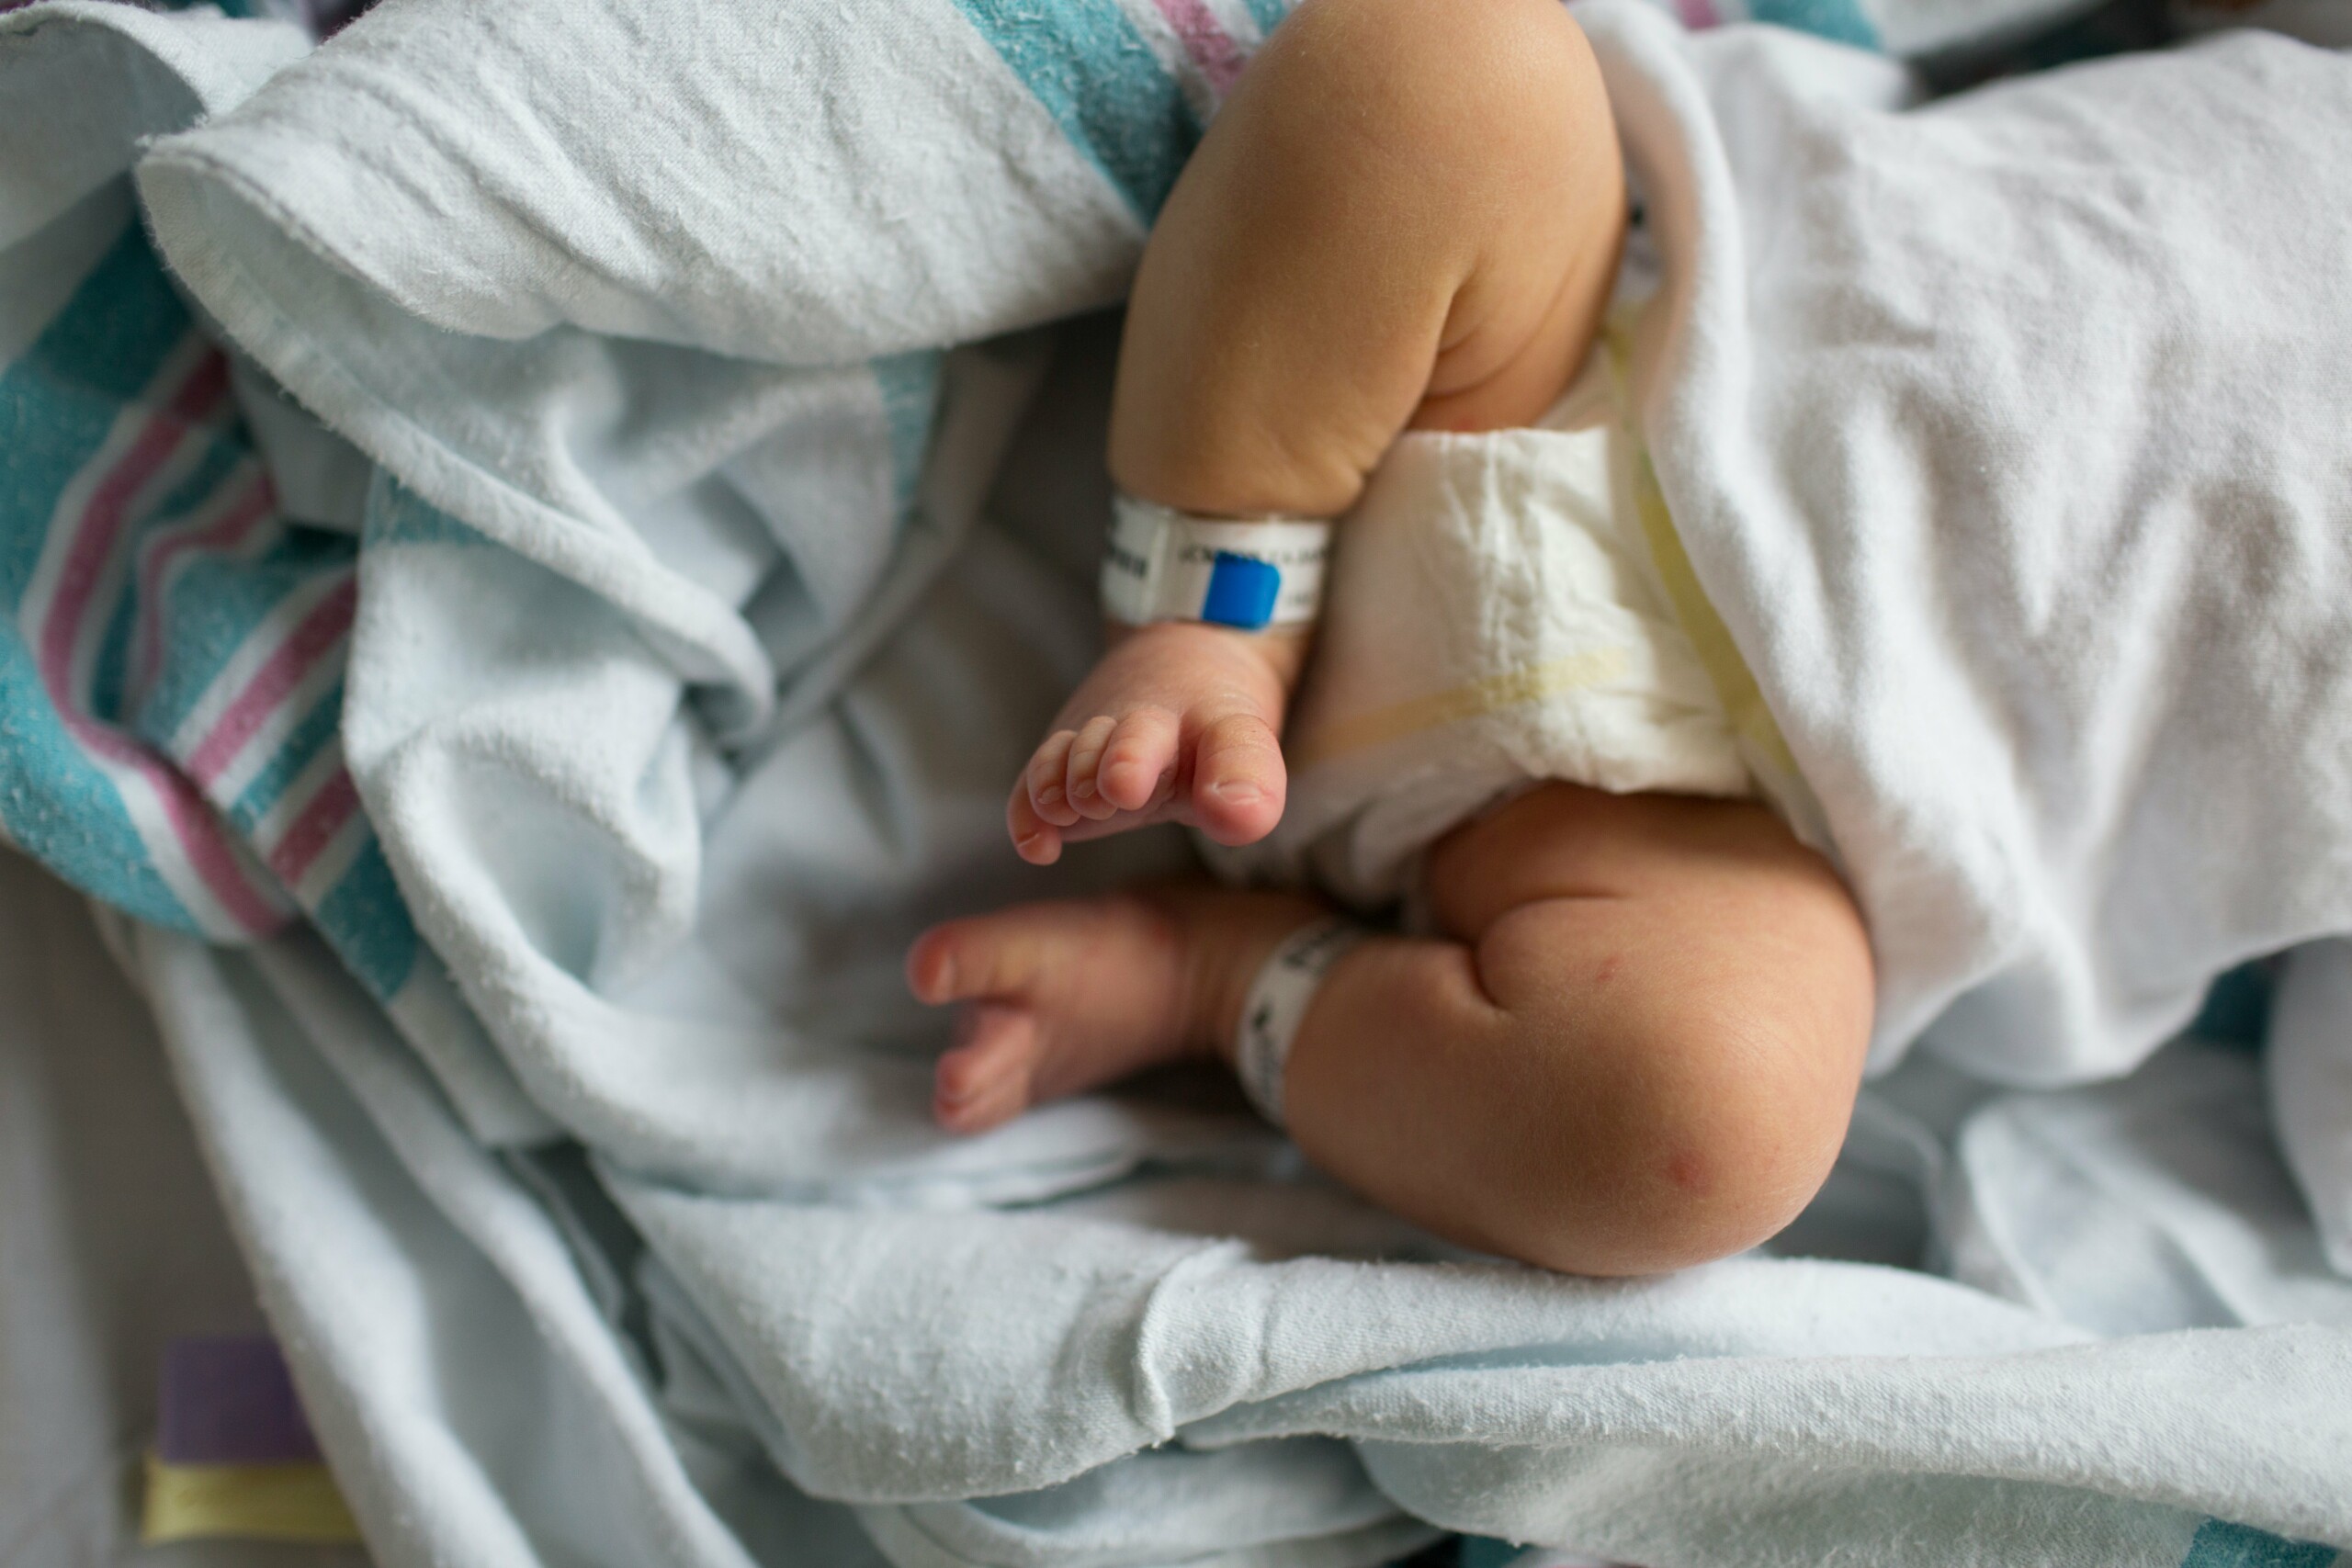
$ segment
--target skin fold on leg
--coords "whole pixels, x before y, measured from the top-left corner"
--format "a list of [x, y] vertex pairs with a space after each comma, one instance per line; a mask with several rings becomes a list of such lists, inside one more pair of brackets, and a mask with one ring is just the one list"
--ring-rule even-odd
[[1787, 1224], [1820, 1187], [1841, 1145], [1869, 1043], [1875, 992], [1869, 938], [1835, 871], [1758, 805], [1549, 784], [1453, 833], [1432, 851], [1428, 886], [1441, 937], [1364, 945], [1333, 969], [1301, 1026], [1289, 1065], [1286, 1100], [1293, 1134], [1317, 1164], [1396, 1212], [1455, 1240], [1556, 1269], [1588, 1274], [1650, 1273], [1727, 1255], [1761, 1242]]
[[[1428, 888], [1438, 936], [1368, 940], [1332, 967], [1295, 1038], [1284, 1089], [1291, 1132], [1314, 1162], [1369, 1197], [1449, 1239], [1549, 1268], [1588, 1274], [1652, 1273], [1744, 1250], [1784, 1226], [1819, 1187], [1840, 1146], [1869, 1041], [1874, 992], [1870, 948], [1859, 914], [1833, 870], [1760, 806], [1666, 795], [1619, 795], [1553, 783], [1459, 829], [1432, 849]], [[950, 1129], [980, 1132], [1035, 1104], [1184, 1055], [1228, 1055], [1250, 982], [1283, 938], [1327, 911], [1297, 895], [1182, 886], [1102, 898], [1035, 904], [934, 928], [910, 953], [910, 983], [923, 1001], [966, 1003], [957, 1044], [940, 1062], [935, 1112]]]

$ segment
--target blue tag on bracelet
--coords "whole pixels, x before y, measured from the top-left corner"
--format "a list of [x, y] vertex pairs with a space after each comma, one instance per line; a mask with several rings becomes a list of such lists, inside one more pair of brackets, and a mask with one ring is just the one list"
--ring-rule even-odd
[[1264, 627], [1272, 621], [1283, 574], [1272, 563], [1228, 551], [1217, 551], [1200, 615], [1202, 621], [1253, 631]]
[[1131, 626], [1186, 620], [1253, 632], [1273, 626], [1306, 626], [1316, 620], [1331, 546], [1329, 521], [1269, 516], [1220, 518], [1195, 516], [1119, 494], [1115, 499], [1099, 580], [1103, 608], [1108, 618]]

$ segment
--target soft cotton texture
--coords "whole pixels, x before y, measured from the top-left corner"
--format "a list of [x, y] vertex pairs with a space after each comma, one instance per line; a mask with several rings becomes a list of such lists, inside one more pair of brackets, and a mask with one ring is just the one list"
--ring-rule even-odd
[[2278, 38], [2239, 33], [2179, 51], [2013, 81], [1900, 116], [1904, 74], [1849, 53], [1753, 44], [1700, 54], [1687, 75], [1603, 65], [1668, 266], [1665, 295], [1645, 326], [1637, 396], [1666, 499], [1701, 581], [1756, 673], [1871, 926], [1879, 968], [1878, 1068], [1923, 1033], [1947, 1061], [2003, 1081], [2051, 1085], [2125, 1071], [2190, 1016], [2211, 976], [2242, 959], [2352, 928], [2352, 668], [2343, 657], [2352, 567], [2352, 207], [2328, 199], [2352, 153], [2352, 60]]
[[[1166, 175], [1273, 11], [1217, 4], [1190, 34], [1127, 10], [1090, 39], [1010, 5], [706, 6], [692, 30], [632, 31], [628, 6], [391, 0], [318, 52], [288, 64], [282, 32], [40, 6], [0, 19], [1, 107], [42, 48], [110, 50], [151, 28], [257, 93], [197, 102], [138, 166], [146, 218], [201, 315], [193, 323], [151, 270], [120, 184], [87, 197], [106, 270], [6, 299], [30, 333], [2, 373], [0, 414], [35, 421], [50, 371], [112, 372], [122, 409], [40, 425], [59, 471], [102, 479], [113, 428], [148, 429], [214, 329], [288, 393], [267, 442], [369, 474], [203, 556], [209, 583], [280, 585], [248, 624], [165, 592], [159, 685], [101, 679], [145, 601], [83, 617], [53, 692], [103, 735], [205, 773], [222, 829], [292, 867], [263, 787], [349, 809], [341, 857], [281, 891], [300, 931], [214, 947], [198, 920], [117, 919], [229, 1213], [373, 1552], [384, 1562], [1373, 1564], [1450, 1526], [1654, 1564], [2204, 1562], [2247, 1530], [2352, 1543], [2352, 1298], [2268, 1138], [2262, 1064], [2184, 1045], [2120, 1084], [2002, 1095], [1921, 1054], [1865, 1096], [1838, 1172], [1780, 1250], [1656, 1281], [1584, 1283], [1456, 1255], [1317, 1179], [1213, 1078], [1072, 1100], [969, 1142], [927, 1124], [924, 1085], [941, 1030], [899, 987], [903, 944], [930, 918], [1179, 864], [1182, 844], [1136, 836], [1035, 874], [1002, 842], [1002, 789], [1090, 652], [1108, 334], [1092, 326], [965, 344], [1115, 293]], [[1740, 209], [1724, 149], [1834, 119], [1861, 146], [1911, 132], [1849, 102], [1893, 69], [1781, 36], [1690, 40], [1644, 11], [1586, 8], [1662, 239], [1670, 308], [1736, 347], [1745, 274], [1715, 253], [1784, 212]], [[1666, 412], [1650, 421], [1659, 481], [1794, 750], [1817, 738], [1795, 663], [1750, 627]], [[7, 518], [11, 594], [19, 557], [132, 549], [206, 525], [163, 502], [107, 517], [49, 498]], [[0, 791], [9, 832], [76, 877], [69, 829], [106, 824], [64, 763]], [[311, 646], [282, 608], [354, 590], [345, 638]], [[1690, 325], [1663, 333], [1635, 386], [1656, 400], [1670, 351], [1717, 379]], [[1848, 825], [1835, 826], [1887, 930], [1911, 930]], [[204, 475], [241, 473], [219, 416], [186, 438]], [[85, 332], [130, 301], [159, 323], [153, 345]], [[761, 222], [825, 238], [787, 267], [754, 243]], [[215, 724], [165, 725], [177, 680]], [[1709, 426], [1748, 451], [1741, 407]]]

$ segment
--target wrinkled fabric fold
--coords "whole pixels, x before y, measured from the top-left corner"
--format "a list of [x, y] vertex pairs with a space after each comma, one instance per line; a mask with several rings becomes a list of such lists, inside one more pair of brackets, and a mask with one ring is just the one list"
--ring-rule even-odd
[[[2263, 1065], [2208, 1043], [2172, 1046], [2122, 1083], [2003, 1094], [1922, 1053], [1867, 1091], [1838, 1172], [1782, 1249], [1656, 1280], [1580, 1282], [1462, 1255], [1329, 1185], [1209, 1077], [1080, 1098], [965, 1141], [928, 1122], [929, 1064], [944, 1031], [901, 987], [906, 943], [933, 919], [1186, 867], [1172, 834], [1130, 835], [1038, 873], [1002, 842], [1003, 788], [1095, 647], [1092, 577], [1114, 322], [1032, 329], [1116, 299], [1159, 200], [1279, 4], [721, 4], [665, 34], [624, 5], [390, 0], [320, 49], [273, 25], [52, 3], [0, 22], [0, 414], [13, 438], [0, 577], [12, 621], [0, 826], [112, 915], [320, 1435], [383, 1562], [627, 1562], [1370, 1568], [1453, 1528], [1639, 1562], [1747, 1567], [1886, 1554], [1949, 1568], [2044, 1559], [2174, 1568], [2216, 1525], [2352, 1546], [2352, 1304], [2293, 1182], [2339, 1168], [2271, 1149]], [[1740, 333], [1770, 204], [1725, 150], [1869, 124], [1901, 141], [1909, 78], [1882, 59], [1776, 34], [1689, 39], [1648, 10], [1586, 6], [1670, 268], [1643, 364], [1659, 476], [1701, 574], [1823, 799], [1878, 932], [1903, 933], [1949, 890], [1940, 862], [1875, 858], [1864, 792], [1823, 761], [1841, 732], [1812, 667], [1827, 572], [1738, 533], [1719, 497], [1797, 459], [1741, 424], [1768, 356]], [[2009, 932], [2007, 882], [1964, 887], [1976, 925], [1882, 942], [1899, 1018], [1924, 1014]], [[46, 136], [21, 84], [140, 83], [73, 123], [92, 152], [25, 176]], [[2196, 957], [2144, 1009], [2165, 1024], [2208, 976]], [[2052, 1054], [2041, 1016], [2011, 1009], [2003, 1049]], [[2217, 70], [2271, 69], [2231, 44]]]

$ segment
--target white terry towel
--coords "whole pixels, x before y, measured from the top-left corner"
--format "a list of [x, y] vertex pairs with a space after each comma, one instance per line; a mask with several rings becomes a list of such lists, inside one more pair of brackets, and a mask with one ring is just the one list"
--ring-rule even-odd
[[[634, 31], [631, 8], [393, 1], [228, 117], [159, 146], [145, 167], [156, 232], [192, 288], [257, 358], [380, 461], [345, 725], [360, 785], [424, 928], [522, 1088], [594, 1151], [486, 1150], [370, 999], [299, 946], [225, 955], [149, 932], [134, 953], [237, 1221], [384, 1562], [861, 1560], [811, 1526], [786, 1475], [848, 1500], [899, 1563], [1389, 1561], [1394, 1510], [1635, 1562], [1751, 1568], [1855, 1557], [1882, 1540], [1941, 1568], [2056, 1559], [2177, 1568], [2213, 1516], [2352, 1544], [2345, 1492], [2352, 1338], [2310, 1323], [2120, 1337], [1915, 1273], [1803, 1260], [1744, 1259], [1666, 1280], [1584, 1286], [1520, 1270], [1297, 1258], [1354, 1248], [1373, 1221], [1291, 1170], [1243, 1117], [1087, 1098], [971, 1143], [947, 1144], [921, 1122], [922, 1061], [894, 973], [906, 925], [1024, 877], [1001, 840], [1002, 782], [1062, 688], [1087, 610], [972, 513], [1020, 378], [1001, 364], [968, 403], [948, 385], [919, 505], [901, 519], [879, 376], [734, 363], [693, 347], [732, 290], [636, 303], [678, 330], [666, 346], [518, 317], [510, 340], [452, 331], [480, 279], [455, 232], [386, 233], [321, 182], [348, 167], [399, 183], [410, 143], [312, 138], [317, 124], [358, 125], [344, 85], [404, 88], [433, 128], [501, 61], [509, 107], [577, 93], [579, 134], [624, 135], [679, 56], [866, 8], [707, 6], [694, 33]], [[760, 626], [754, 581], [806, 577], [848, 618], [876, 618], [875, 581], [820, 548], [855, 543], [876, 573], [922, 534], [971, 541], [840, 698], [771, 750], [740, 751], [729, 806], [708, 802], [683, 686], [762, 694], [807, 646]], [[1619, 90], [1652, 169], [1719, 130], [1679, 42], [1636, 19], [1601, 40], [1651, 91]], [[549, 264], [526, 222], [482, 230], [488, 267], [579, 284], [585, 312], [612, 272]], [[601, 146], [568, 166], [634, 177], [673, 160]], [[1781, 40], [1782, 56], [1867, 76], [1873, 67]], [[948, 16], [910, 4], [892, 15], [905, 40]], [[1805, 124], [1815, 100], [1788, 85], [1769, 113]], [[398, 304], [440, 277], [449, 317]], [[1723, 40], [1741, 93], [1772, 83]], [[517, 164], [485, 143], [480, 191]], [[1299, 1511], [1268, 1519], [1269, 1476]], [[1979, 1182], [1974, 1213], [2008, 1213]]]
[[1786, 37], [1720, 35], [1699, 45], [1632, 6], [1579, 9], [1593, 32], [1668, 275], [1639, 336], [1635, 393], [1661, 485], [1698, 578], [1744, 654], [1814, 795], [1872, 932], [1881, 985], [1874, 1068], [1885, 1069], [1923, 1033], [1955, 1066], [2000, 1081], [2050, 1086], [2125, 1072], [2190, 1017], [2209, 980], [2239, 960], [2352, 928], [2352, 59], [2256, 33], [2019, 80], [1905, 113], [1906, 78], [1891, 65]]

